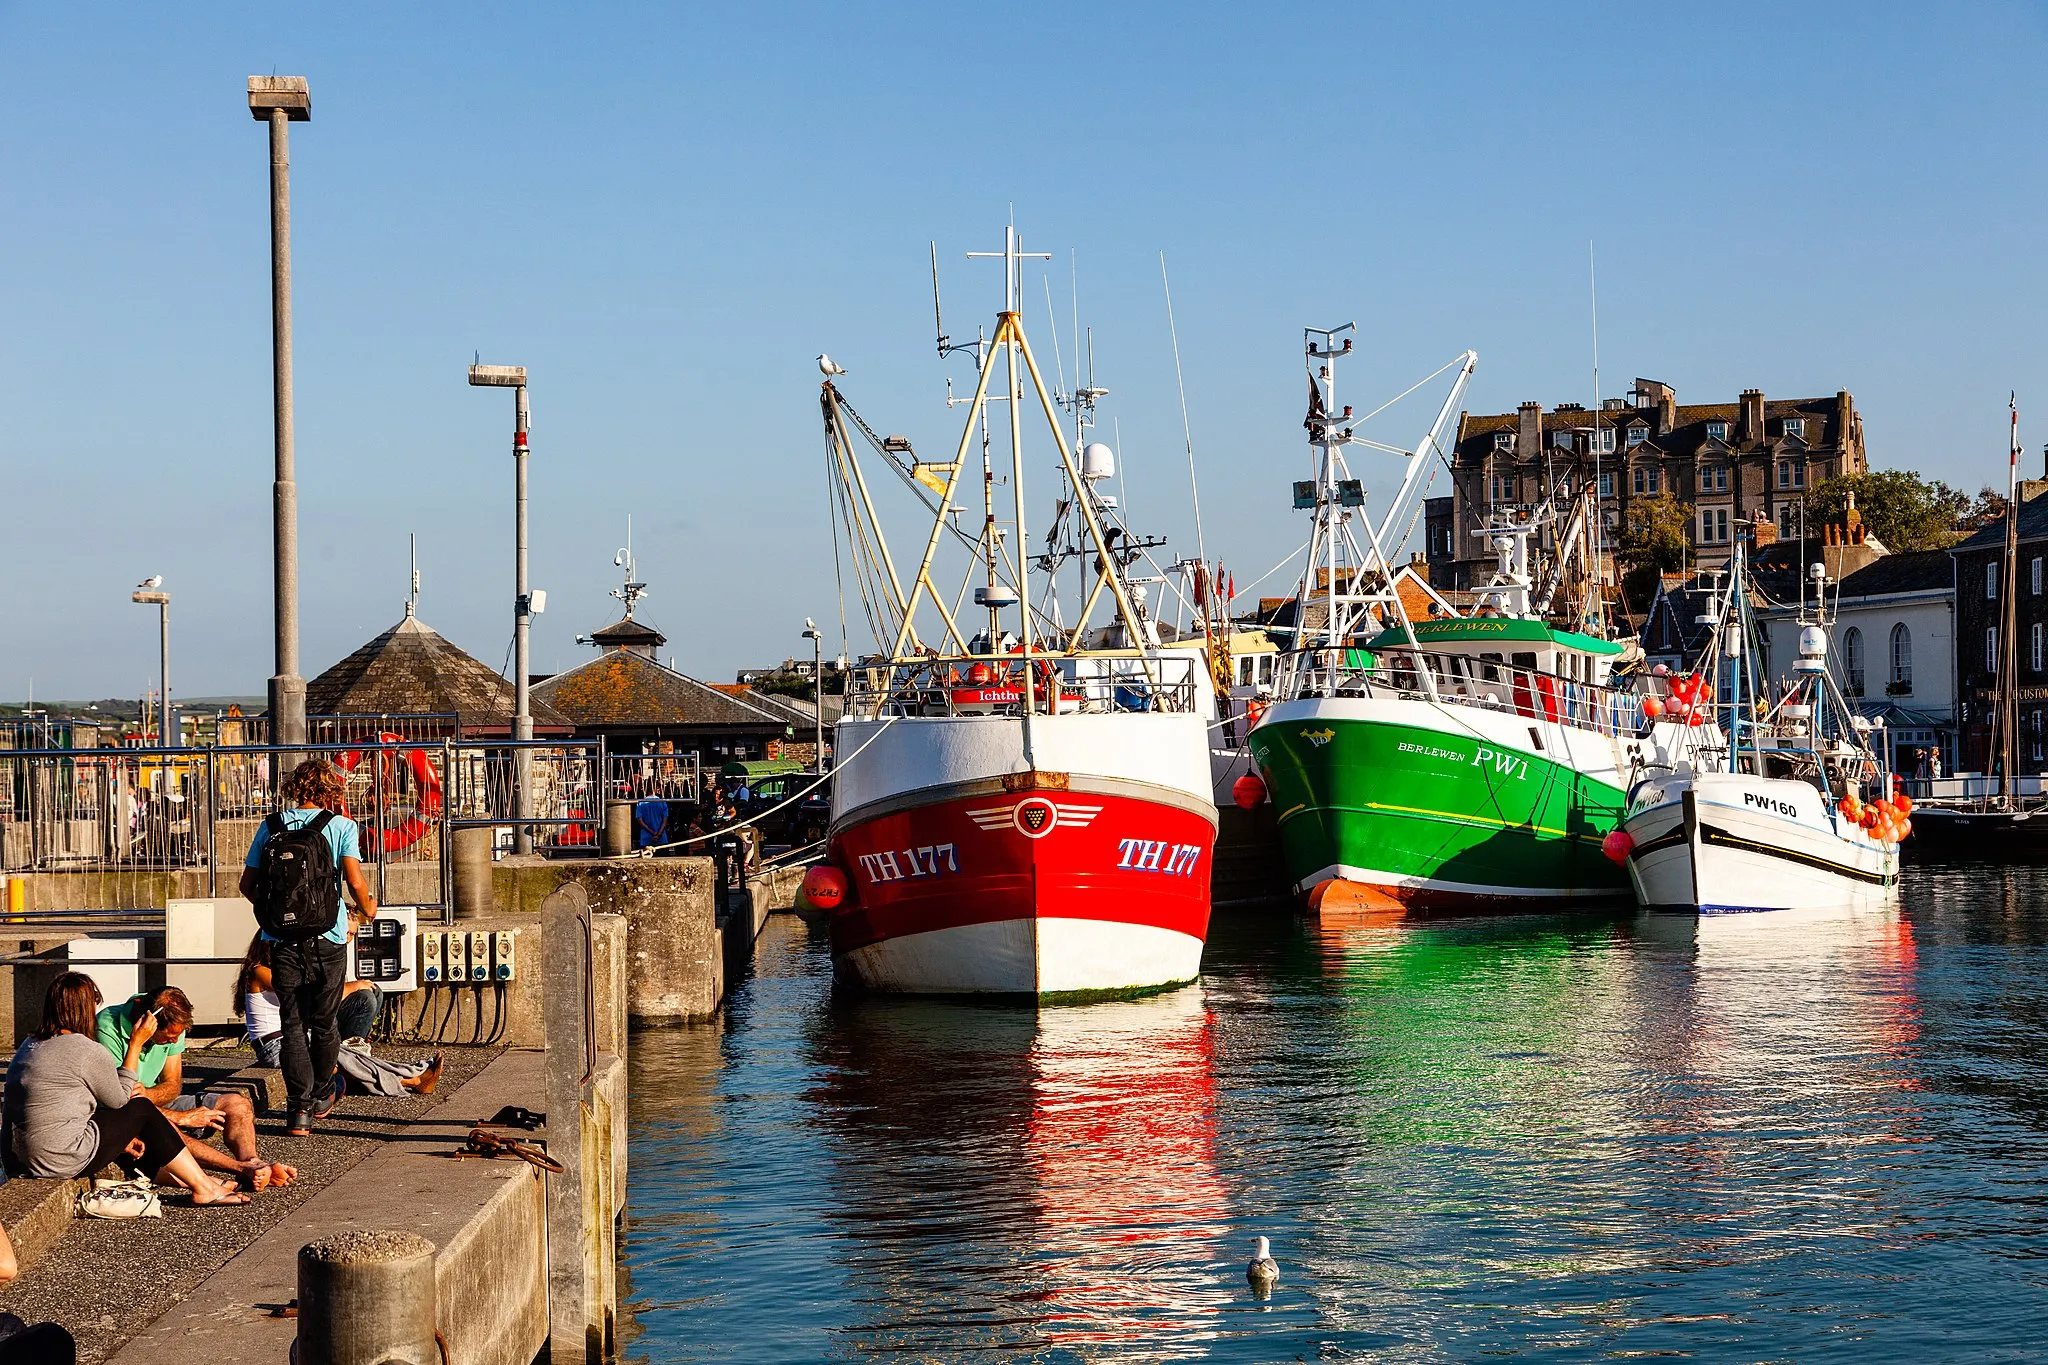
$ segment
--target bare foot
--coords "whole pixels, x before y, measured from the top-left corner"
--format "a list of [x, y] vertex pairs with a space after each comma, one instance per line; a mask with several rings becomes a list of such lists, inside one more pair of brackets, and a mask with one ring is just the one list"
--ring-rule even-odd
[[244, 1169], [244, 1178], [250, 1191], [259, 1192], [269, 1187], [274, 1181], [273, 1167], [268, 1163], [258, 1161], [248, 1164]]
[[279, 1162], [269, 1163], [271, 1187], [280, 1188], [295, 1183], [298, 1173], [295, 1167]]
[[403, 1080], [402, 1086], [416, 1095], [430, 1095], [434, 1093], [441, 1075], [443, 1064], [443, 1056], [437, 1052], [427, 1066], [417, 1076]]
[[245, 1205], [253, 1202], [250, 1195], [242, 1193], [233, 1186], [208, 1179], [203, 1188], [192, 1190], [192, 1200], [195, 1206], [230, 1205]]

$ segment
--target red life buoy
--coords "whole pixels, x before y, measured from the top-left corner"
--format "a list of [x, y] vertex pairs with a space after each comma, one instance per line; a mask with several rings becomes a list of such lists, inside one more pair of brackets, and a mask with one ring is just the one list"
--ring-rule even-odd
[[[432, 827], [430, 821], [442, 812], [442, 781], [424, 750], [412, 747], [394, 756], [411, 774], [415, 795], [411, 807], [386, 807], [386, 816], [402, 811], [404, 816], [398, 823], [385, 825], [381, 831], [382, 847], [386, 853], [402, 851], [420, 841]], [[363, 751], [353, 750], [336, 755], [335, 764], [344, 772], [353, 773], [360, 763]], [[404, 736], [380, 732], [376, 737], [378, 744], [393, 745], [404, 742]], [[381, 753], [375, 778], [380, 782], [385, 778]], [[343, 814], [348, 814], [345, 804]]]

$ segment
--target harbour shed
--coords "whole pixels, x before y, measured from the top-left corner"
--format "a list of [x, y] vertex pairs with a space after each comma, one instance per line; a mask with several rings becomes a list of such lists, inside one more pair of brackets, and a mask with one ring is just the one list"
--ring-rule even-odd
[[[514, 684], [425, 625], [409, 603], [401, 621], [327, 669], [307, 684], [307, 712], [314, 739], [342, 742], [363, 739], [379, 732], [397, 733], [409, 739], [500, 739], [510, 737], [515, 706]], [[530, 704], [536, 738], [566, 738], [573, 732], [571, 722], [547, 704], [535, 691]]]

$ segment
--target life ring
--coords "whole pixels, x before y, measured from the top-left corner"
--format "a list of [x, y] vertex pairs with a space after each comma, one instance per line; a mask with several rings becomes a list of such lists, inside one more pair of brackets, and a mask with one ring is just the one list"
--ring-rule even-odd
[[[396, 824], [388, 824], [380, 830], [383, 852], [399, 852], [416, 844], [430, 832], [432, 819], [441, 813], [443, 798], [441, 779], [424, 750], [414, 747], [401, 752], [396, 756], [411, 774], [416, 798], [409, 808], [386, 806], [387, 819], [396, 810], [404, 812], [404, 818]], [[363, 750], [351, 750], [339, 754], [334, 761], [344, 773], [353, 773], [362, 760]], [[404, 736], [386, 732], [375, 736], [380, 746], [404, 743]], [[348, 815], [345, 803], [342, 814]], [[383, 767], [380, 754], [379, 769]]]

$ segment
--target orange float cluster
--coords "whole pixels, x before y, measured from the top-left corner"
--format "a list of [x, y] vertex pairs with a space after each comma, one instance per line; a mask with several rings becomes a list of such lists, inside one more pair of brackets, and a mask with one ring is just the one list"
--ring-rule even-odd
[[1910, 815], [1913, 803], [1902, 791], [1888, 799], [1865, 803], [1852, 794], [1838, 802], [1837, 810], [1845, 821], [1879, 842], [1896, 843], [1909, 836], [1912, 830]]
[[1711, 710], [1711, 700], [1702, 700], [1707, 685], [1706, 680], [1694, 675], [1676, 675], [1670, 680], [1668, 701], [1653, 695], [1644, 697], [1642, 704], [1643, 715], [1653, 721], [1664, 718], [1675, 724], [1698, 726], [1704, 724]]

